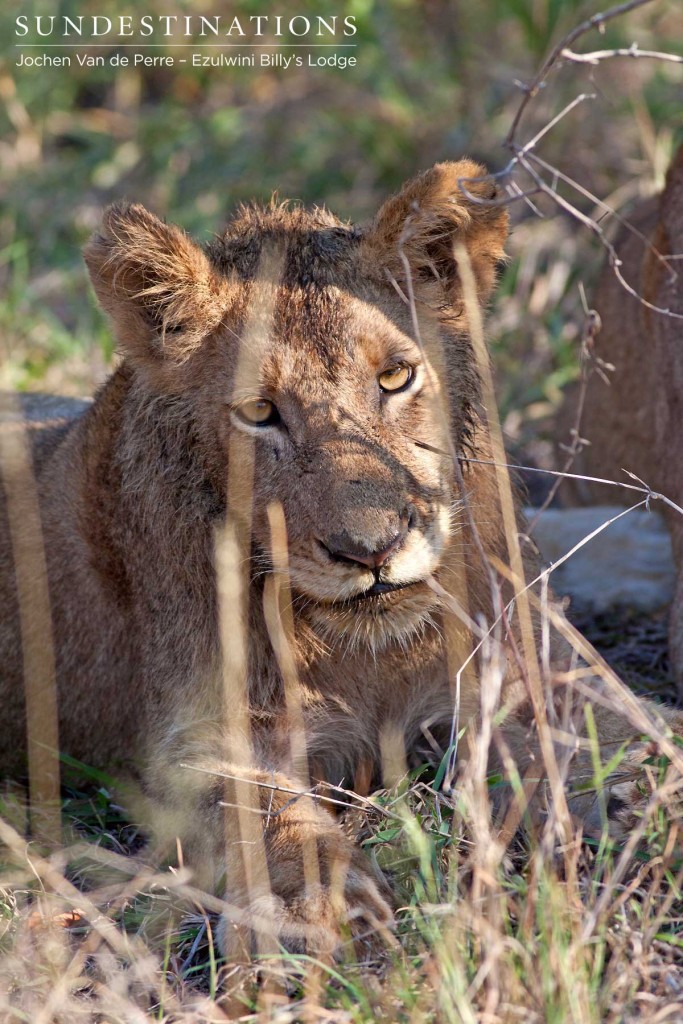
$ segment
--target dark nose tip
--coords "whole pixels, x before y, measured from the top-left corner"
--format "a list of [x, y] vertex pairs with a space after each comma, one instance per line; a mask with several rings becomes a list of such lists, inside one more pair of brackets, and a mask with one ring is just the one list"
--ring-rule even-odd
[[407, 518], [401, 521], [401, 528], [388, 543], [383, 544], [380, 549], [372, 550], [353, 541], [348, 534], [344, 533], [330, 536], [327, 541], [318, 540], [333, 559], [342, 562], [361, 565], [374, 570], [384, 565], [388, 560], [402, 545], [408, 530], [408, 522]]

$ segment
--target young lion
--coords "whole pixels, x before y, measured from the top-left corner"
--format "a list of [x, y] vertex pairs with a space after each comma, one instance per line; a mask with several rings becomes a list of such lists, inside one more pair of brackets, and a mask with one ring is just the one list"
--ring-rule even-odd
[[[462, 282], [471, 268], [480, 305], [490, 293], [507, 234], [507, 216], [481, 166], [463, 161], [440, 164], [411, 181], [362, 229], [341, 222], [328, 212], [278, 205], [242, 208], [224, 233], [204, 249], [138, 205], [114, 205], [84, 252], [94, 288], [117, 336], [122, 362], [87, 409], [32, 430], [55, 643], [60, 747], [82, 761], [138, 771], [158, 840], [178, 840], [201, 885], [218, 892], [292, 948], [333, 950], [345, 918], [354, 933], [391, 924], [390, 894], [322, 801], [295, 797], [312, 780], [368, 786], [379, 778], [388, 740], [399, 736], [408, 749], [453, 720], [455, 673], [473, 647], [472, 634], [443, 604], [445, 590], [455, 596], [465, 621], [494, 622], [492, 589], [481, 555], [505, 557], [506, 547], [492, 466], [460, 463], [450, 453], [491, 460]], [[20, 771], [24, 730], [21, 634], [11, 545], [5, 528], [0, 583], [4, 771]], [[514, 650], [508, 660], [503, 696], [510, 706], [504, 735], [522, 773], [534, 755], [533, 714]], [[458, 711], [462, 725], [476, 718], [480, 704], [478, 678], [473, 671], [463, 674]], [[604, 742], [620, 745], [632, 729], [596, 704], [595, 715]], [[228, 956], [239, 953], [239, 932], [226, 927], [221, 942]]]

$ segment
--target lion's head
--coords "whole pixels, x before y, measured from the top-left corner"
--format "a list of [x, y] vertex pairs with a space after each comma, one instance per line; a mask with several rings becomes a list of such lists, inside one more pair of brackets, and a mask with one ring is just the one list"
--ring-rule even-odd
[[87, 246], [86, 259], [99, 300], [112, 319], [123, 355], [143, 385], [164, 401], [190, 403], [197, 425], [197, 456], [230, 507], [236, 494], [253, 495], [254, 576], [271, 569], [268, 505], [281, 502], [286, 524], [292, 590], [297, 611], [327, 642], [342, 639], [379, 649], [391, 639], [404, 640], [428, 620], [437, 598], [425, 581], [439, 568], [460, 507], [450, 454], [468, 443], [479, 392], [453, 242], [465, 243], [482, 302], [490, 291], [507, 232], [507, 212], [494, 203], [495, 188], [478, 165], [465, 161], [438, 165], [410, 182], [381, 208], [373, 223], [365, 229], [342, 223], [329, 212], [275, 204], [240, 209], [224, 233], [202, 250], [178, 228], [164, 223], [138, 205], [118, 205], [107, 211], [102, 230]]

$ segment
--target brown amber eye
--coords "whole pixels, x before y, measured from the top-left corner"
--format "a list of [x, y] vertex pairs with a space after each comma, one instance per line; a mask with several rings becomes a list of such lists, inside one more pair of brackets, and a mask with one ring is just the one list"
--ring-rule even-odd
[[391, 393], [403, 390], [409, 385], [413, 377], [413, 369], [409, 366], [405, 364], [400, 364], [391, 367], [379, 375], [378, 380], [381, 389], [385, 392]]
[[235, 412], [240, 419], [247, 424], [258, 426], [265, 426], [274, 424], [280, 419], [276, 408], [273, 403], [265, 399], [259, 399], [244, 402], [235, 409]]

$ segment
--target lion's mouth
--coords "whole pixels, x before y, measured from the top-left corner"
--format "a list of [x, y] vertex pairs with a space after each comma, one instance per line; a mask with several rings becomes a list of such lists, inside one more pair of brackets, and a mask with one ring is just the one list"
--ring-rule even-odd
[[418, 586], [422, 581], [418, 580], [400, 583], [392, 583], [379, 580], [376, 580], [374, 584], [366, 590], [334, 603], [339, 606], [347, 607], [350, 605], [375, 599], [381, 599], [391, 594], [404, 590]]
[[324, 639], [334, 642], [348, 643], [350, 649], [368, 647], [375, 652], [382, 651], [394, 638], [406, 644], [409, 637], [416, 635], [434, 621], [432, 614], [440, 604], [424, 577], [408, 582], [389, 582], [376, 577], [374, 583], [357, 593], [318, 603], [307, 601], [304, 609], [309, 608], [310, 623], [316, 631], [322, 633]]

